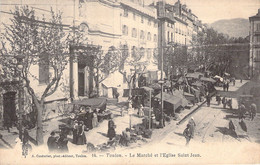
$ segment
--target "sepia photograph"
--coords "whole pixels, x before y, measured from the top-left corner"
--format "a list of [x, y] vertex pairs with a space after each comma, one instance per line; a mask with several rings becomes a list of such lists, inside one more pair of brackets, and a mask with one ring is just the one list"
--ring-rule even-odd
[[133, 165], [138, 164], [260, 164], [260, 0], [0, 0], [0, 165], [20, 164], [32, 165], [103, 164]]

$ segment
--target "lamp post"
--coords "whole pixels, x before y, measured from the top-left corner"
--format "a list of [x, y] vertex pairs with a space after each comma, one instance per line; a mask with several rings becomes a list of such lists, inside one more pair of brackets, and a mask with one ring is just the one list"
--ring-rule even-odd
[[163, 98], [163, 86], [164, 82], [165, 81], [161, 80], [157, 82], [161, 85], [161, 113], [160, 126], [162, 129], [164, 126], [163, 122], [164, 124], [163, 119], [164, 121], [163, 116], [164, 118], [163, 114], [163, 110], [164, 106], [163, 101], [164, 103]]

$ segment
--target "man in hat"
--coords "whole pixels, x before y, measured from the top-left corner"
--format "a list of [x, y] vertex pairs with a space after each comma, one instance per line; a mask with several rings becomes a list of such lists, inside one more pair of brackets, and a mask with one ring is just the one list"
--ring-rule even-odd
[[52, 135], [48, 138], [47, 145], [50, 153], [51, 152], [56, 152], [58, 148], [57, 138], [55, 137], [55, 133], [53, 130], [50, 135]]
[[186, 146], [188, 146], [191, 138], [192, 138], [191, 131], [190, 130], [190, 126], [188, 123], [183, 133], [184, 136], [186, 140]]

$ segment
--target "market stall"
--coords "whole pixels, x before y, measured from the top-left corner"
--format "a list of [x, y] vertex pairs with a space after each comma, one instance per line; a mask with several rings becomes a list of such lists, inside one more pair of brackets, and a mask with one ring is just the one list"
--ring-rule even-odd
[[[182, 99], [173, 95], [163, 92], [163, 96], [162, 94], [164, 103], [164, 109], [166, 113], [167, 115], [168, 113], [168, 115], [173, 113], [174, 114], [177, 108], [180, 108], [178, 107], [182, 106]], [[154, 97], [160, 100], [161, 100], [161, 93], [157, 95]]]
[[72, 103], [73, 105], [73, 112], [75, 116], [76, 119], [80, 120], [84, 120], [85, 115], [89, 112], [86, 111], [86, 109], [90, 108], [93, 109], [97, 109], [98, 122], [99, 121], [101, 121], [105, 119], [109, 119], [111, 115], [111, 112], [107, 110], [106, 111], [107, 99], [105, 98], [91, 98], [89, 99], [77, 100]]

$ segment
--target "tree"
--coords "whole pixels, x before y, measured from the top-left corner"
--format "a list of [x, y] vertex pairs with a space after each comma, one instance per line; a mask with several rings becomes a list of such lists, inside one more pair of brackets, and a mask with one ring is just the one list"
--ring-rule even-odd
[[120, 50], [113, 46], [110, 46], [106, 54], [104, 56], [103, 52], [100, 46], [100, 49], [94, 58], [95, 77], [97, 92], [99, 95], [99, 84], [109, 76], [109, 74], [111, 74], [118, 70], [121, 65], [122, 61], [124, 61], [124, 57], [122, 56], [125, 54], [121, 54]]
[[141, 48], [139, 51], [134, 45], [132, 48], [131, 53], [131, 57], [128, 57], [129, 51], [127, 45], [123, 45], [121, 50], [122, 57], [121, 59], [119, 71], [123, 76], [128, 85], [129, 91], [129, 99], [131, 98], [132, 94], [132, 88], [134, 88], [134, 85], [137, 80], [138, 82], [138, 79], [136, 79], [137, 74], [139, 73], [143, 73], [143, 72], [146, 68], [146, 62], [142, 62], [141, 60], [144, 56], [144, 48]]
[[[51, 18], [47, 23], [44, 17], [42, 21], [36, 20], [35, 11], [27, 6], [24, 6], [20, 8], [16, 7], [13, 13], [14, 16], [11, 20], [12, 24], [9, 26], [5, 26], [5, 37], [8, 41], [4, 44], [11, 47], [10, 48], [6, 47], [0, 51], [3, 57], [3, 69], [6, 74], [13, 76], [19, 76], [31, 97], [36, 107], [37, 113], [37, 121], [36, 140], [39, 145], [43, 144], [43, 133], [42, 116], [45, 98], [55, 93], [60, 84], [60, 82], [63, 72], [69, 61], [67, 36], [62, 25], [61, 13], [55, 14], [51, 9]], [[42, 68], [45, 74], [45, 77], [42, 81], [45, 85], [43, 92], [39, 93], [33, 87], [32, 81], [41, 81], [42, 73], [38, 75], [35, 72], [33, 68], [37, 65]], [[19, 74], [17, 74], [17, 64], [21, 64], [22, 68], [19, 70]]]
[[[249, 43], [248, 38], [229, 38], [229, 36], [218, 32], [211, 28], [206, 29], [205, 33], [199, 32], [197, 36], [193, 36], [192, 44], [189, 50], [189, 57], [195, 66], [203, 71], [208, 70], [212, 71], [213, 74], [222, 75], [227, 72], [235, 74], [236, 69], [240, 65], [244, 65], [240, 67], [246, 68], [246, 64], [244, 64], [240, 61], [247, 61], [246, 59], [247, 55], [245, 54], [249, 52]], [[237, 58], [242, 58], [245, 60], [241, 60], [238, 62]], [[242, 70], [239, 69], [240, 74], [240, 78]], [[234, 65], [236, 65], [235, 68], [234, 70]], [[234, 63], [235, 60], [237, 64]]]
[[201, 32], [198, 32], [197, 36], [193, 36], [191, 50], [190, 54], [193, 54], [189, 57], [192, 58], [193, 64], [194, 65], [195, 65], [201, 69], [205, 70], [209, 70], [213, 68], [217, 68], [217, 66], [221, 66], [222, 67], [227, 66], [230, 62], [230, 58], [229, 54], [227, 54], [226, 44], [230, 43], [229, 42], [229, 38], [228, 36], [223, 34], [224, 33], [219, 33], [212, 28], [208, 28], [210, 29], [206, 29], [205, 33]]

